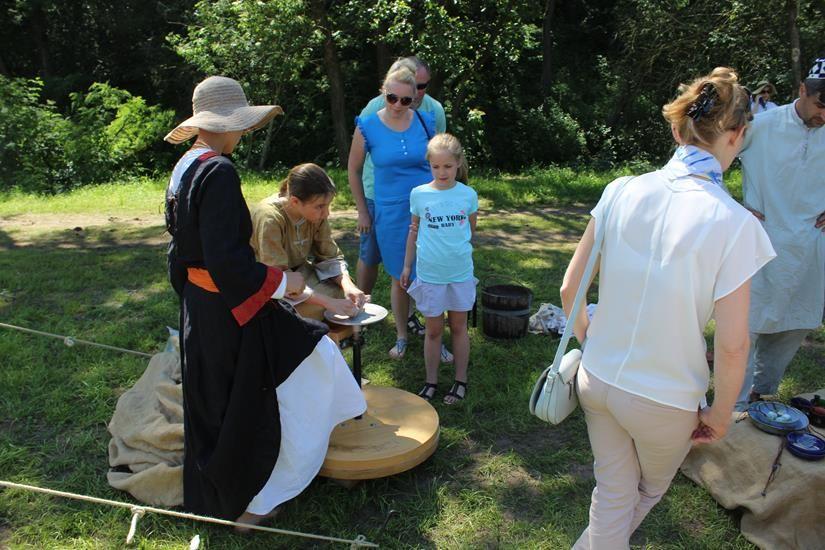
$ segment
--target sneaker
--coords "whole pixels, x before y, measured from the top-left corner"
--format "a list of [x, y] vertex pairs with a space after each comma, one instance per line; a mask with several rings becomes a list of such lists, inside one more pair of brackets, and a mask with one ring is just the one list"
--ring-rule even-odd
[[441, 362], [445, 364], [452, 364], [454, 360], [453, 354], [447, 349], [446, 345], [442, 343], [440, 355]]

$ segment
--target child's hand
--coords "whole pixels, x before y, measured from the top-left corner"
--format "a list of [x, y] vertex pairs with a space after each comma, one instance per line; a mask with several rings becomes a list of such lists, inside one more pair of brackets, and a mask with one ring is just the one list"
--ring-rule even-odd
[[285, 296], [296, 296], [301, 294], [305, 287], [305, 281], [303, 276], [301, 273], [289, 271], [285, 271], [284, 274], [286, 281]]
[[411, 267], [404, 267], [401, 274], [399, 281], [402, 288], [407, 289], [409, 285], [410, 281]]
[[357, 288], [353, 288], [346, 292], [345, 293], [345, 298], [354, 304], [359, 310], [363, 309], [365, 303], [369, 300], [369, 296], [364, 294], [364, 292]]
[[359, 212], [358, 215], [357, 226], [359, 233], [363, 233], [365, 234], [371, 231], [372, 224], [372, 220], [368, 212]]
[[347, 317], [353, 317], [359, 313], [359, 308], [348, 299], [331, 299], [328, 305], [327, 309], [331, 311], [335, 314]]

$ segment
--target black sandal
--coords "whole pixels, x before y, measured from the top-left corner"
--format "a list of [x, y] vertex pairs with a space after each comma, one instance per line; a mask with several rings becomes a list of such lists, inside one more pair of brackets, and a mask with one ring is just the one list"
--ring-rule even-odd
[[[451, 388], [445, 396], [443, 401], [445, 405], [453, 405], [464, 399], [467, 393], [467, 383], [455, 380]], [[448, 397], [452, 397], [456, 399], [456, 401], [450, 402], [446, 401]], [[457, 391], [463, 389], [462, 393], [460, 395]]]
[[408, 318], [407, 325], [408, 332], [409, 332], [415, 335], [420, 336], [424, 335], [426, 331], [425, 327], [414, 313]]
[[422, 398], [429, 402], [435, 397], [437, 388], [437, 384], [433, 383], [426, 383], [423, 387], [418, 393], [417, 395]]

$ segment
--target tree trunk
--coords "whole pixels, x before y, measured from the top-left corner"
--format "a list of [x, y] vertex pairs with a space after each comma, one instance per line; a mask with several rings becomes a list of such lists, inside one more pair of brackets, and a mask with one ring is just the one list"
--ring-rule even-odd
[[258, 166], [258, 170], [263, 170], [266, 166], [268, 158], [268, 154], [270, 149], [273, 136], [275, 132], [274, 131], [275, 121], [277, 117], [275, 117], [267, 124], [266, 135], [259, 160]]
[[542, 33], [542, 62], [541, 77], [540, 81], [541, 85], [541, 97], [546, 99], [549, 95], [552, 82], [552, 51], [553, 47], [552, 40], [552, 26], [553, 16], [556, 4], [556, 0], [546, 0], [543, 20]]
[[45, 78], [50, 77], [52, 73], [47, 46], [46, 33], [46, 20], [42, 6], [38, 4], [31, 13], [31, 23], [32, 37], [35, 43], [39, 60], [40, 68], [40, 75]]
[[[392, 63], [392, 56], [388, 45], [384, 41], [379, 38], [376, 44], [376, 58], [377, 82], [380, 85]], [[386, 33], [386, 29], [382, 28], [380, 32], [382, 35]]]
[[311, 7], [315, 21], [323, 33], [324, 67], [330, 83], [330, 102], [334, 136], [340, 166], [346, 167], [348, 158], [349, 142], [345, 113], [345, 99], [342, 73], [339, 59], [327, 16], [324, 0], [311, 0]]
[[797, 97], [801, 82], [800, 43], [799, 32], [797, 22], [799, 10], [799, 0], [787, 0], [787, 7], [791, 52], [792, 70], [794, 78], [794, 86], [792, 100]]

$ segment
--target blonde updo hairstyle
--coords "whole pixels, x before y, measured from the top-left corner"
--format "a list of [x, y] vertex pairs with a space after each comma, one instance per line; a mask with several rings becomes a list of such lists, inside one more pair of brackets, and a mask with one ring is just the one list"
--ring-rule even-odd
[[717, 67], [710, 74], [696, 79], [692, 83], [680, 85], [678, 97], [663, 107], [662, 111], [664, 118], [670, 123], [678, 142], [683, 145], [695, 145], [702, 144], [709, 146], [723, 133], [730, 130], [736, 130], [748, 124], [751, 117], [747, 92], [738, 82], [738, 76], [733, 69], [726, 67]]
[[440, 153], [447, 153], [455, 158], [458, 166], [456, 180], [467, 184], [468, 172], [468, 166], [465, 154], [462, 146], [457, 138], [451, 134], [445, 133], [438, 133], [429, 142], [427, 146], [426, 159], [429, 161], [432, 155]]
[[413, 63], [402, 63], [406, 60], [399, 60], [392, 66], [386, 75], [382, 85], [381, 91], [386, 92], [387, 85], [392, 82], [410, 86], [411, 90], [411, 97], [415, 98], [417, 89], [415, 75], [415, 69]]

